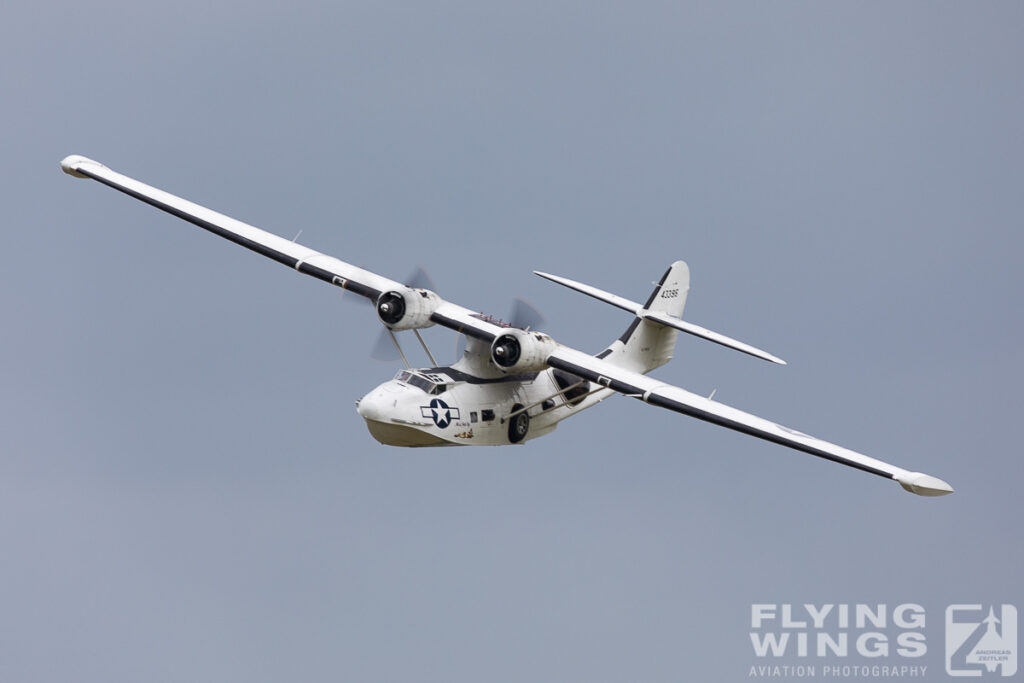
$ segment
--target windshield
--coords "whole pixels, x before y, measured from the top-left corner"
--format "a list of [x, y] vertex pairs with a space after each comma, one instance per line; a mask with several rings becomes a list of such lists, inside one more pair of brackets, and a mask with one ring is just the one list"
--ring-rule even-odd
[[423, 390], [426, 394], [435, 395], [443, 393], [447, 390], [448, 385], [440, 381], [433, 380], [414, 372], [403, 370], [396, 373], [395, 380]]

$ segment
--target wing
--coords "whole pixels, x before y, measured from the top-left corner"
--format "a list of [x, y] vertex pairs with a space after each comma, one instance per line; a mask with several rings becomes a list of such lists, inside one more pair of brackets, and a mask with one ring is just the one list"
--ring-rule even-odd
[[[61, 161], [61, 168], [74, 177], [90, 178], [175, 216], [298, 271], [370, 299], [376, 303], [384, 292], [408, 290], [403, 284], [363, 269], [199, 205], [119, 173], [96, 161], [73, 154]], [[482, 319], [469, 309], [442, 300], [429, 316], [432, 322], [490, 343], [504, 328]]]
[[148, 185], [112, 170], [100, 163], [74, 154], [60, 162], [64, 171], [74, 176], [90, 178], [124, 193], [294, 269], [368, 298], [376, 299], [382, 292], [403, 287], [400, 283], [382, 277], [334, 258]]
[[546, 361], [550, 366], [576, 375], [594, 383], [654, 405], [836, 462], [897, 481], [906, 490], [922, 496], [937, 496], [952, 493], [953, 489], [944, 481], [919, 472], [912, 472], [785, 427], [646, 376], [621, 368], [601, 359], [564, 346], [560, 346]]

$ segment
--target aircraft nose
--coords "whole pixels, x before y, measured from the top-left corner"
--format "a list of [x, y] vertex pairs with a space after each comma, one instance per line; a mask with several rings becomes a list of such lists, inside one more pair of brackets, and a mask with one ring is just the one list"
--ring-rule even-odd
[[394, 388], [386, 384], [378, 387], [368, 393], [356, 402], [357, 413], [365, 419], [380, 421], [387, 421], [389, 417], [396, 410], [399, 394]]
[[379, 421], [383, 419], [383, 398], [382, 393], [379, 389], [370, 392], [357, 401], [357, 413], [365, 419], [377, 420]]

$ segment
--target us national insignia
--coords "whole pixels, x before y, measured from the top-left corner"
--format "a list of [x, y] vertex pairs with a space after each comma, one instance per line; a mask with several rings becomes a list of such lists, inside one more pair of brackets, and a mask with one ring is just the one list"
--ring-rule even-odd
[[425, 406], [421, 406], [421, 416], [425, 418], [431, 418], [438, 428], [443, 429], [449, 426], [453, 420], [461, 419], [458, 407], [450, 407], [441, 399], [435, 398], [430, 401], [429, 405]]

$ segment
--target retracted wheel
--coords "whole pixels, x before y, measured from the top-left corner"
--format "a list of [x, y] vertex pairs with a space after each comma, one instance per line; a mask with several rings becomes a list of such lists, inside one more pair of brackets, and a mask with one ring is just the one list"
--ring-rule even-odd
[[[530, 418], [526, 411], [515, 414], [509, 421], [508, 435], [510, 443], [518, 443], [524, 439], [529, 429]], [[518, 403], [513, 405], [512, 412], [514, 413], [524, 407]]]

